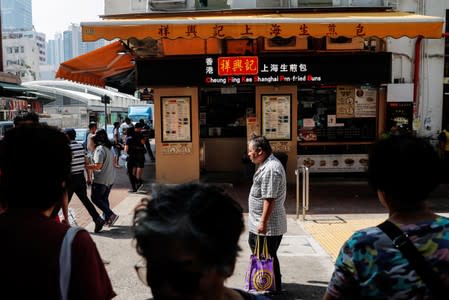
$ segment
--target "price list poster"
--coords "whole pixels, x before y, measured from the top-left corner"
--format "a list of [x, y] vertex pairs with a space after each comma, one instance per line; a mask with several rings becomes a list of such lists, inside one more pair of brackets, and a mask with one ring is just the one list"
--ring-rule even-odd
[[270, 140], [291, 140], [291, 95], [262, 95], [262, 132], [265, 137]]
[[190, 109], [191, 101], [190, 97], [162, 97], [162, 120], [163, 142], [191, 142], [191, 114]]

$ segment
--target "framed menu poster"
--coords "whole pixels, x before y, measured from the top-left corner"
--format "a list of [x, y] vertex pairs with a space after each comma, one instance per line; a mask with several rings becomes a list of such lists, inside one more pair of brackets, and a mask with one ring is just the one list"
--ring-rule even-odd
[[291, 94], [286, 94], [284, 95], [262, 95], [262, 133], [267, 139], [272, 140], [291, 140]]
[[161, 97], [162, 131], [162, 142], [191, 142], [191, 96], [175, 96], [173, 97]]

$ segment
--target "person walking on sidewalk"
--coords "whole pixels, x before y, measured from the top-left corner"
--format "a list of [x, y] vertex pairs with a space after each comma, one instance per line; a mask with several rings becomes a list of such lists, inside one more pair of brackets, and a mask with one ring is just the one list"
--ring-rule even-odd
[[250, 192], [248, 202], [249, 206], [248, 223], [249, 236], [248, 241], [252, 252], [254, 253], [256, 241], [258, 235], [267, 235], [268, 252], [273, 259], [273, 266], [275, 275], [276, 293], [282, 293], [282, 284], [279, 260], [277, 256], [277, 251], [279, 247], [283, 236], [287, 230], [287, 222], [286, 213], [284, 205], [286, 197], [286, 174], [283, 165], [273, 154], [269, 141], [263, 136], [253, 136], [248, 143], [248, 156], [252, 163], [256, 164], [258, 167], [253, 177], [253, 183]]
[[[428, 142], [413, 136], [392, 136], [377, 142], [371, 149], [368, 167], [368, 179], [371, 186], [377, 193], [380, 202], [388, 211], [389, 215], [387, 223], [383, 223], [377, 227], [370, 227], [356, 231], [343, 245], [336, 261], [334, 271], [323, 299], [327, 300], [338, 299], [447, 299], [449, 283], [449, 219], [435, 214], [425, 203], [426, 198], [439, 185], [441, 165], [437, 152]], [[447, 289], [443, 295], [431, 292], [437, 281]], [[421, 273], [414, 265], [421, 258], [430, 271]], [[385, 224], [399, 228], [399, 238], [390, 238], [391, 229], [385, 228]], [[407, 258], [407, 251], [402, 245], [408, 245], [410, 252], [416, 247], [417, 252], [413, 259]], [[435, 277], [430, 281], [425, 279], [433, 273]]]
[[[33, 126], [9, 129], [0, 147], [0, 198], [6, 203], [7, 209], [0, 217], [0, 235], [1, 239], [0, 254], [1, 259], [0, 276], [0, 299], [40, 299], [61, 300], [59, 263], [62, 242], [69, 227], [67, 224], [57, 222], [49, 216], [66, 195], [66, 185], [69, 179], [71, 167], [71, 153], [66, 137], [60, 130], [45, 126]], [[85, 231], [78, 231], [72, 242], [70, 283], [68, 290], [68, 299], [112, 299], [115, 295], [109, 278], [96, 246], [89, 233]]]
[[144, 119], [140, 119], [139, 121], [142, 125], [141, 135], [145, 138], [145, 142], [144, 142], [146, 150], [148, 154], [151, 161], [151, 162], [155, 162], [155, 158], [153, 153], [151, 149], [151, 145], [150, 140], [154, 138], [154, 129], [147, 123], [146, 123]]
[[[87, 196], [87, 184], [84, 172], [88, 163], [83, 147], [83, 146], [75, 141], [76, 136], [76, 132], [72, 127], [64, 130], [65, 133], [69, 140], [69, 144], [72, 153], [71, 174], [68, 186], [67, 185], [68, 201], [69, 203], [74, 193], [75, 193], [82, 203], [92, 218], [95, 224], [94, 232], [99, 233], [104, 226], [105, 222], [98, 213], [93, 204]], [[91, 183], [90, 173], [88, 173], [88, 182]]]
[[134, 236], [136, 242], [136, 250], [144, 258], [144, 262], [134, 266], [140, 279], [151, 288], [154, 300], [177, 299], [225, 299], [234, 300], [257, 299], [261, 300], [268, 299], [261, 295], [252, 295], [243, 291], [229, 288], [224, 285], [225, 281], [233, 274], [237, 255], [241, 249], [238, 244], [244, 225], [241, 206], [233, 199], [219, 188], [200, 184], [183, 184], [176, 186], [161, 186], [158, 191], [153, 190], [153, 195], [151, 201], [144, 199], [140, 205], [136, 208], [133, 222]]
[[93, 180], [91, 190], [91, 198], [95, 205], [101, 209], [104, 214], [104, 220], [108, 226], [113, 226], [119, 216], [114, 213], [110, 208], [109, 195], [113, 184], [115, 180], [115, 169], [113, 165], [113, 155], [111, 150], [112, 144], [108, 137], [106, 131], [103, 129], [99, 129], [94, 136], [95, 150], [93, 156], [93, 163], [88, 165], [87, 168], [93, 171]]
[[97, 124], [95, 123], [90, 123], [88, 126], [88, 133], [86, 137], [86, 149], [89, 154], [92, 154], [95, 150], [95, 144], [93, 138], [97, 130]]
[[145, 152], [144, 141], [140, 133], [142, 126], [140, 123], [136, 123], [136, 128], [132, 127], [128, 128], [126, 141], [124, 149], [125, 153], [128, 155], [127, 160], [127, 169], [129, 180], [131, 184], [131, 190], [128, 192], [136, 192], [142, 184], [142, 177], [144, 168], [145, 158]]

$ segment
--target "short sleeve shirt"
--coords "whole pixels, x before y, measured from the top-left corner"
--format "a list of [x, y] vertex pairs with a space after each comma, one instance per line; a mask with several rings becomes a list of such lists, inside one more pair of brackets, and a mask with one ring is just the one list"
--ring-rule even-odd
[[[335, 265], [335, 269], [327, 290], [329, 294], [339, 299], [431, 299], [423, 282], [399, 250], [394, 247], [390, 238], [377, 227], [370, 227], [356, 232], [345, 242], [341, 249]], [[445, 284], [449, 286], [449, 219], [444, 217], [437, 217], [436, 219], [415, 224], [399, 225], [402, 231], [406, 232], [419, 251], [439, 274], [443, 274]]]
[[103, 145], [100, 145], [96, 147], [93, 157], [94, 163], [102, 163], [102, 168], [93, 172], [94, 176], [93, 181], [94, 183], [103, 184], [108, 186], [113, 184], [115, 180], [115, 171], [113, 165], [113, 158], [111, 150]]
[[267, 225], [267, 236], [279, 236], [285, 234], [287, 230], [287, 226], [286, 213], [284, 205], [286, 197], [286, 176], [285, 171], [280, 161], [272, 154], [260, 165], [253, 178], [253, 183], [250, 191], [248, 203], [249, 209], [248, 227], [249, 231], [256, 234], [258, 233], [257, 229], [263, 212], [263, 204], [265, 199], [272, 198], [274, 199], [274, 207], [268, 220]]

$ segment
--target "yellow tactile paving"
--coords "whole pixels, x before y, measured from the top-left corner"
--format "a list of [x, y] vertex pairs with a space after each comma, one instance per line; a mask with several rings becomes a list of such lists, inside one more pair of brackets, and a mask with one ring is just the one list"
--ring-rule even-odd
[[342, 245], [355, 231], [366, 227], [375, 226], [385, 220], [385, 217], [379, 217], [364, 219], [331, 218], [318, 218], [310, 217], [304, 221], [303, 220], [304, 229], [317, 241], [332, 258], [335, 261]]

